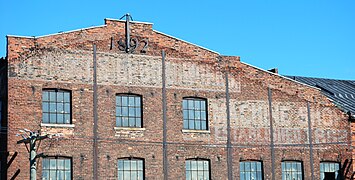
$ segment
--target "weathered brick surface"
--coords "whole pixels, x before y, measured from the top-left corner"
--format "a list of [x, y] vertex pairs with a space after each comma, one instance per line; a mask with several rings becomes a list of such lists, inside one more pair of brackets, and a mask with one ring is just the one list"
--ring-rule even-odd
[[[167, 103], [167, 129], [169, 172], [169, 179], [185, 179], [185, 159], [198, 157], [210, 160], [212, 179], [227, 179], [227, 128], [225, 71], [228, 66], [229, 80], [231, 123], [231, 140], [233, 147], [233, 176], [239, 178], [239, 160], [259, 160], [263, 162], [265, 179], [271, 179], [270, 122], [268, 95], [268, 88], [272, 88], [272, 113], [274, 128], [276, 179], [281, 179], [281, 160], [297, 160], [303, 162], [305, 179], [310, 179], [311, 175], [308, 139], [308, 126], [307, 101], [310, 102], [314, 156], [315, 177], [319, 179], [319, 161], [328, 161], [344, 162], [352, 160], [350, 125], [345, 114], [335, 107], [319, 90], [256, 68], [239, 61], [239, 57], [224, 56], [152, 30], [152, 24], [144, 23], [132, 23], [132, 36], [139, 40], [148, 39], [149, 45], [146, 53], [136, 52], [132, 54], [126, 54], [118, 50], [116, 41], [124, 35], [124, 22], [106, 19], [105, 26], [35, 38], [8, 37], [9, 83], [9, 134], [8, 151], [19, 153], [8, 171], [9, 178], [19, 169], [18, 179], [28, 179], [27, 151], [23, 145], [16, 145], [18, 138], [14, 135], [22, 128], [39, 130], [43, 133], [62, 133], [64, 137], [43, 141], [39, 151], [49, 155], [60, 155], [73, 157], [73, 179], [92, 179], [93, 147], [93, 60], [92, 43], [97, 44], [98, 118], [98, 172], [100, 179], [117, 179], [117, 159], [124, 157], [137, 157], [145, 159], [145, 179], [163, 179], [163, 157], [162, 142], [163, 138], [162, 85], [162, 72], [161, 49], [167, 52], [166, 67]], [[72, 120], [74, 127], [50, 127], [41, 125], [42, 112], [41, 97], [42, 88], [58, 88], [72, 90]], [[143, 129], [131, 129], [115, 128], [115, 97], [117, 93], [129, 93], [140, 94], [143, 98]], [[182, 114], [182, 98], [191, 96], [207, 98], [208, 102], [208, 131], [199, 132], [183, 131]], [[41, 159], [38, 174], [41, 175]], [[112, 38], [115, 43], [111, 46]]]

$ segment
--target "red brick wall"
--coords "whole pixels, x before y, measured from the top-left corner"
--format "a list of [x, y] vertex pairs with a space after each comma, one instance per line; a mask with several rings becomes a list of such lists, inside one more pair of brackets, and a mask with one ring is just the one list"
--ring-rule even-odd
[[[139, 40], [148, 39], [148, 51], [144, 55], [138, 51], [132, 54], [126, 54], [118, 50], [117, 43], [111, 50], [111, 37], [116, 41], [124, 35], [124, 22], [106, 19], [105, 26], [35, 38], [8, 37], [9, 79], [9, 134], [8, 151], [19, 153], [9, 170], [9, 178], [20, 168], [19, 180], [28, 178], [27, 151], [23, 145], [16, 145], [18, 129], [40, 130], [44, 133], [64, 133], [64, 138], [45, 140], [38, 151], [50, 155], [63, 155], [73, 157], [73, 179], [92, 179], [93, 115], [93, 70], [92, 43], [96, 44], [98, 48], [97, 60], [98, 100], [98, 174], [101, 179], [117, 179], [117, 159], [123, 157], [139, 157], [145, 159], [146, 179], [163, 179], [163, 152], [162, 148], [163, 130], [162, 110], [161, 49], [165, 50], [167, 54], [166, 64], [167, 88], [167, 130], [169, 173], [169, 179], [184, 179], [185, 159], [198, 157], [210, 159], [212, 179], [226, 179], [227, 175], [226, 126], [226, 100], [224, 70], [229, 66], [229, 80], [231, 119], [231, 139], [233, 146], [233, 177], [239, 177], [239, 160], [259, 160], [263, 161], [265, 179], [271, 179], [270, 134], [268, 95], [268, 88], [272, 88], [272, 107], [274, 126], [276, 179], [281, 178], [281, 160], [303, 160], [305, 180], [310, 178], [310, 167], [308, 137], [307, 101], [310, 102], [314, 150], [315, 177], [319, 178], [319, 161], [344, 162], [351, 159], [350, 126], [345, 115], [316, 89], [256, 68], [239, 61], [239, 57], [221, 56], [214, 52], [177, 39], [152, 30], [152, 24], [144, 23], [132, 23], [132, 36]], [[72, 120], [75, 127], [49, 127], [41, 126], [42, 109], [41, 102], [42, 88], [59, 88], [72, 90]], [[115, 130], [115, 94], [128, 92], [143, 95], [143, 129]], [[200, 132], [182, 131], [182, 98], [188, 96], [202, 97], [208, 99], [208, 117], [209, 131]], [[41, 161], [39, 161], [38, 175], [41, 176]]]

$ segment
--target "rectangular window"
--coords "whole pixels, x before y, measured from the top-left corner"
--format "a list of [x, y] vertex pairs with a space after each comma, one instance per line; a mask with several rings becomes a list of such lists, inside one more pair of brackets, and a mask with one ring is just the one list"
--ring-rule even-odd
[[242, 161], [244, 162], [240, 162], [240, 180], [262, 180], [263, 178], [262, 167], [262, 163], [257, 161]]
[[129, 94], [121, 94], [116, 96], [116, 126], [119, 127], [136, 127], [140, 128], [143, 127], [142, 118], [142, 100], [141, 96], [137, 95]]
[[56, 179], [65, 180], [71, 180], [72, 178], [72, 169], [71, 160], [70, 158], [66, 158], [54, 157], [52, 158], [44, 158], [42, 162], [42, 180], [58, 180]]
[[320, 175], [322, 180], [323, 178], [324, 180], [325, 176], [329, 176], [329, 177], [331, 176], [335, 178], [333, 179], [340, 179], [340, 177], [338, 177], [340, 166], [340, 164], [335, 162], [321, 162], [320, 165]]
[[303, 180], [303, 172], [302, 163], [297, 161], [285, 161], [283, 162], [282, 163], [282, 180]]
[[70, 91], [60, 90], [55, 89], [53, 90], [43, 90], [42, 95], [42, 123], [59, 124], [70, 124], [71, 122], [71, 95]]
[[144, 178], [144, 160], [142, 159], [130, 158], [126, 158], [128, 159], [119, 159], [118, 162], [118, 180], [143, 180]]
[[199, 98], [184, 98], [183, 101], [183, 128], [185, 129], [200, 130], [208, 130], [207, 113], [207, 104], [205, 99]]
[[193, 159], [188, 159], [190, 160], [186, 160], [185, 164], [186, 172], [186, 180], [209, 180], [210, 178], [210, 169], [209, 160]]

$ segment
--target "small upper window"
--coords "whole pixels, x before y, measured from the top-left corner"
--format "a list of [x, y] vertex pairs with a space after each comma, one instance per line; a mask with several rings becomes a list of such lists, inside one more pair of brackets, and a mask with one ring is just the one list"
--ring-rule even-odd
[[120, 94], [116, 96], [116, 126], [119, 127], [135, 127], [140, 128], [143, 126], [142, 123], [142, 100], [141, 96], [132, 94]]
[[339, 176], [338, 178], [340, 164], [335, 162], [321, 162], [320, 165], [320, 173], [321, 179], [325, 179], [326, 175], [328, 180], [330, 178], [332, 178], [336, 180], [341, 178]]
[[241, 162], [240, 163], [240, 180], [252, 180], [250, 179], [257, 180], [262, 180], [263, 178], [262, 167], [262, 163], [258, 161], [243, 161]]
[[67, 180], [71, 180], [72, 178], [71, 158], [49, 157], [51, 158], [44, 158], [42, 162], [42, 180], [50, 180], [54, 179]]
[[183, 101], [183, 128], [185, 129], [200, 130], [208, 130], [207, 113], [207, 106], [206, 99], [198, 98], [184, 98]]
[[296, 161], [285, 161], [283, 162], [282, 163], [282, 180], [303, 180], [303, 173], [302, 162]]
[[43, 90], [42, 95], [42, 113], [43, 111], [42, 120], [43, 123], [60, 124], [70, 124], [71, 122], [71, 95], [70, 91], [61, 90], [57, 89], [52, 89], [54, 90]]
[[197, 180], [195, 179], [202, 180], [209, 180], [210, 178], [210, 167], [209, 160], [199, 159], [187, 159], [185, 163], [186, 176], [186, 180]]

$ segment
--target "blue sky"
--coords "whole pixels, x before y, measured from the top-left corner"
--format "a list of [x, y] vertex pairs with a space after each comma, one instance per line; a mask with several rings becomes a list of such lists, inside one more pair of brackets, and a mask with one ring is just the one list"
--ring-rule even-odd
[[47, 1], [37, 0], [24, 1], [12, 0], [0, 0], [0, 57], [6, 56], [6, 34], [14, 35], [35, 36], [43, 35], [104, 24], [104, 18], [119, 18], [127, 12], [131, 14], [134, 20], [154, 23], [154, 29], [218, 52], [225, 55], [234, 55], [241, 56], [241, 61], [264, 69], [279, 68], [279, 74], [341, 79], [355, 80], [355, 0], [221, 0], [217, 1], [199, 0], [181, 0], [177, 1], [143, 0], [128, 1], [118, 0], [114, 1], [104, 0], [97, 1], [91, 0], [80, 1], [76, 0]]

